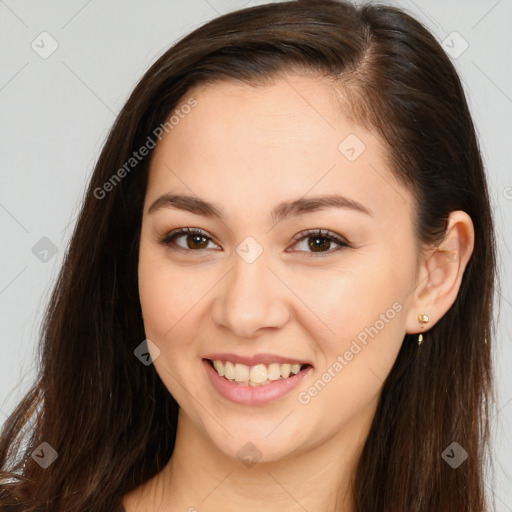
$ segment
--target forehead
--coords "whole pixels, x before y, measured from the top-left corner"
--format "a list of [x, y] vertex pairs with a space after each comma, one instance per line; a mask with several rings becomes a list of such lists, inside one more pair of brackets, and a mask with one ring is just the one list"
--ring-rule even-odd
[[179, 116], [179, 122], [161, 139], [153, 155], [147, 194], [154, 197], [157, 192], [169, 191], [199, 195], [204, 198], [218, 197], [219, 201], [247, 208], [268, 202], [276, 203], [281, 200], [304, 196], [309, 193], [340, 193], [362, 203], [368, 202], [385, 206], [392, 200], [403, 202], [405, 190], [399, 191], [400, 186], [387, 165], [388, 152], [382, 140], [375, 134], [359, 126], [341, 114], [338, 98], [331, 85], [318, 78], [291, 75], [277, 79], [271, 84], [257, 87], [226, 81], [200, 86], [189, 91], [181, 100], [177, 110], [193, 98], [196, 102], [195, 106]]
[[182, 131], [185, 136], [187, 127], [191, 132], [200, 129], [202, 133], [211, 137], [227, 135], [233, 137], [238, 134], [235, 141], [240, 144], [245, 142], [247, 146], [258, 144], [276, 145], [275, 135], [284, 136], [290, 141], [306, 138], [310, 141], [314, 131], [321, 137], [325, 136], [325, 130], [338, 131], [337, 123], [340, 119], [340, 105], [339, 96], [328, 82], [316, 77], [300, 75], [285, 75], [264, 85], [253, 86], [248, 84], [225, 80], [198, 86], [185, 95], [180, 104], [193, 96], [197, 101], [197, 107], [189, 114], [187, 125]]

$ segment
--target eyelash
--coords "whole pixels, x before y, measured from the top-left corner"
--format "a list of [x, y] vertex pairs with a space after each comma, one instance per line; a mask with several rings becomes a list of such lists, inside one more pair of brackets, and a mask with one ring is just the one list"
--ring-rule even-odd
[[[337, 243], [340, 247], [328, 251], [315, 253], [316, 252], [302, 251], [298, 252], [304, 252], [310, 256], [317, 257], [327, 256], [333, 253], [346, 248], [352, 247], [352, 245], [345, 239], [328, 230], [316, 229], [312, 230], [306, 230], [299, 233], [292, 239], [293, 245], [303, 240], [310, 238], [321, 238]], [[174, 250], [189, 252], [201, 252], [207, 249], [186, 249], [174, 244], [175, 239], [183, 235], [197, 235], [202, 236], [212, 241], [211, 237], [207, 235], [207, 233], [197, 228], [180, 228], [180, 229], [172, 231], [163, 237], [160, 241], [161, 244]]]

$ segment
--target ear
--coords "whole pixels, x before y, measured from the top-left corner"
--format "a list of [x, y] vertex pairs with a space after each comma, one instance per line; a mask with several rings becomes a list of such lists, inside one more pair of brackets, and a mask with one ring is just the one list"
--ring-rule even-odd
[[[473, 251], [474, 245], [474, 229], [472, 221], [468, 214], [462, 211], [454, 211], [450, 213], [445, 237], [439, 245], [425, 250], [420, 260], [420, 266], [417, 280], [406, 322], [406, 333], [411, 334], [427, 331], [447, 312], [454, 302], [459, 291], [464, 271]], [[421, 323], [417, 316], [421, 314], [427, 314], [430, 320], [426, 323]]]

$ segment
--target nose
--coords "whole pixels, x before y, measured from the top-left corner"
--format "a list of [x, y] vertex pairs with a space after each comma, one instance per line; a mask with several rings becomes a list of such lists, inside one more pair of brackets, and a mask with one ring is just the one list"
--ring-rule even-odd
[[262, 255], [250, 264], [237, 254], [235, 254], [233, 267], [216, 289], [217, 295], [212, 304], [211, 314], [213, 322], [216, 326], [228, 329], [236, 336], [240, 338], [254, 338], [259, 336], [264, 330], [281, 328], [289, 321], [290, 313], [287, 303], [287, 288], [268, 265], [267, 259]]

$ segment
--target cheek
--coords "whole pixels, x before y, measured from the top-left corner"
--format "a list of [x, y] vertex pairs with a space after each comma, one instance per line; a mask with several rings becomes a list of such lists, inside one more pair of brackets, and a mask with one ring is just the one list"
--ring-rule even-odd
[[141, 244], [138, 273], [139, 279], [139, 293], [146, 337], [152, 341], [159, 348], [159, 356], [153, 361], [156, 371], [169, 391], [180, 404], [186, 404], [190, 394], [195, 395], [200, 393], [199, 384], [190, 379], [190, 362], [201, 364], [194, 351], [197, 332], [197, 322], [194, 316], [194, 305], [198, 304], [206, 292], [200, 278], [192, 272], [188, 272], [171, 265], [156, 251]]
[[[332, 273], [324, 279], [315, 279], [315, 287], [309, 286], [308, 303], [325, 325], [322, 336], [312, 333], [321, 347], [324, 357], [322, 361], [323, 371], [334, 371], [333, 366], [342, 357], [343, 373], [350, 373], [344, 370], [350, 368], [351, 379], [345, 383], [351, 389], [357, 390], [357, 385], [365, 385], [369, 375], [373, 383], [385, 379], [395, 360], [401, 345], [405, 332], [405, 301], [410, 291], [411, 279], [413, 268], [402, 267], [400, 272], [394, 271], [393, 258], [389, 257], [372, 258], [372, 264], [353, 265], [350, 272], [338, 273], [334, 280]], [[300, 293], [304, 294], [306, 289], [301, 289]], [[305, 280], [301, 286], [307, 287]], [[350, 383], [358, 383], [355, 387]]]
[[407, 279], [402, 275], [398, 275], [390, 271], [384, 262], [374, 261], [369, 265], [353, 266], [349, 272], [341, 268], [338, 272], [327, 272], [323, 275], [307, 276], [303, 279], [294, 277], [294, 290], [299, 297], [304, 297], [307, 304], [319, 320], [323, 321], [331, 340], [351, 338], [355, 337], [367, 327], [377, 324], [377, 328], [381, 330], [383, 326], [382, 321], [388, 326], [387, 320], [395, 320], [397, 311], [403, 309], [404, 290], [407, 290]]
[[[353, 282], [347, 279], [336, 290], [336, 296], [330, 295], [332, 302], [326, 301], [325, 322], [336, 332], [321, 340], [316, 338], [322, 352], [321, 367], [317, 368], [316, 379], [298, 391], [297, 400], [308, 418], [317, 417], [322, 418], [322, 428], [334, 431], [347, 424], [375, 406], [383, 384], [395, 361], [404, 335], [404, 307], [401, 302], [396, 280], [393, 284], [387, 280], [377, 280], [379, 273], [363, 277], [353, 276]], [[325, 410], [331, 410], [330, 414], [326, 416]]]
[[198, 276], [192, 272], [188, 272], [171, 265], [154, 249], [141, 244], [138, 273], [139, 285], [139, 294], [147, 338], [152, 338], [164, 345], [166, 339], [182, 339], [175, 334], [192, 310], [194, 305], [198, 303], [205, 292]]

